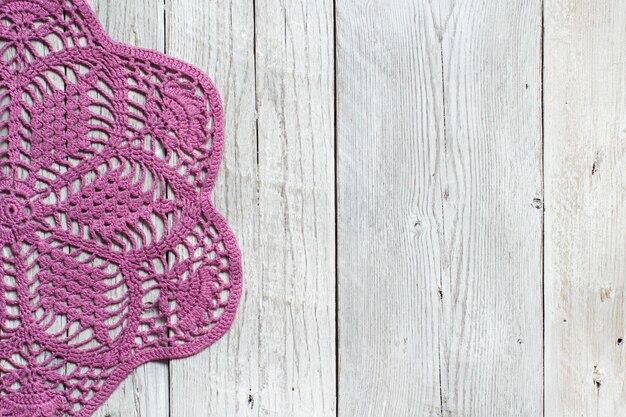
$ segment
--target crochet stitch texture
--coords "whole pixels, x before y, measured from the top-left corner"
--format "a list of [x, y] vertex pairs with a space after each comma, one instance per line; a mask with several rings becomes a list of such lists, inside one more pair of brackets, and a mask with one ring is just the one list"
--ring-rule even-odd
[[223, 113], [219, 94], [207, 76], [194, 67], [154, 51], [126, 46], [110, 39], [85, 0], [0, 0], [0, 417], [89, 417], [134, 368], [150, 360], [184, 357], [199, 352], [221, 337], [232, 323], [241, 293], [241, 260], [235, 237], [210, 200], [223, 149]]

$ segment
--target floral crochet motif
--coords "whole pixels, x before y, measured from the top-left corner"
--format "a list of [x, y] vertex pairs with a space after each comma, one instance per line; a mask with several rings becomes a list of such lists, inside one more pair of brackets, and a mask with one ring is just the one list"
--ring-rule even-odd
[[132, 370], [146, 361], [193, 355], [220, 338], [232, 323], [241, 293], [241, 262], [237, 242], [223, 217], [216, 211], [210, 199], [223, 149], [223, 115], [219, 94], [207, 76], [194, 67], [153, 51], [126, 46], [110, 39], [84, 0], [0, 0], [0, 417], [41, 417], [90, 416]]

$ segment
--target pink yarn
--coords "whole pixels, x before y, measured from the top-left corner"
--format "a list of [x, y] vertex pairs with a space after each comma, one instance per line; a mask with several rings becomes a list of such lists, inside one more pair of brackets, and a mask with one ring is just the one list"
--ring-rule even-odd
[[110, 40], [84, 0], [0, 0], [0, 343], [0, 416], [26, 417], [90, 416], [133, 369], [150, 360], [184, 357], [195, 354], [221, 337], [232, 323], [241, 294], [241, 256], [233, 234], [210, 200], [223, 149], [223, 115], [220, 97], [212, 82], [198, 69], [154, 51], [126, 46]]

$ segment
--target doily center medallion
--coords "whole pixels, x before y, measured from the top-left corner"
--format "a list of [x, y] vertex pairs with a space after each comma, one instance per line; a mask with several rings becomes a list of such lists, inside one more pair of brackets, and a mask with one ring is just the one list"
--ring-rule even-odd
[[210, 198], [223, 152], [223, 114], [219, 95], [209, 78], [195, 67], [159, 53], [114, 42], [107, 36], [91, 9], [83, 0], [0, 0], [0, 417], [89, 417], [135, 367], [152, 360], [190, 356], [209, 346], [226, 332], [234, 318], [241, 292], [241, 260], [236, 240], [224, 218], [215, 209]]

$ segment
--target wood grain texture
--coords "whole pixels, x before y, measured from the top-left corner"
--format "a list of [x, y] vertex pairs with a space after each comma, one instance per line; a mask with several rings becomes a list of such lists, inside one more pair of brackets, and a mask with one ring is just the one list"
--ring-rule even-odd
[[542, 411], [542, 363], [541, 254], [542, 214], [540, 72], [541, 5], [539, 1], [503, 3], [486, 2], [367, 2], [352, 1], [337, 3], [338, 93], [338, 154], [339, 416], [536, 416]]
[[443, 415], [482, 416], [500, 417], [538, 416], [542, 414], [542, 221], [541, 64], [541, 0], [505, 2], [482, 1], [454, 2], [442, 11], [438, 25], [442, 34], [445, 95], [445, 143], [442, 160], [443, 208], [443, 251], [447, 253], [442, 281], [444, 313], [442, 324], [441, 362]]
[[219, 2], [167, 0], [167, 52], [200, 66], [213, 77], [223, 96], [226, 116], [226, 146], [224, 163], [215, 195], [216, 205], [228, 218], [238, 236], [244, 258], [244, 292], [238, 318], [232, 330], [212, 347], [193, 358], [171, 362], [171, 416], [184, 417], [207, 415], [269, 416], [330, 416], [335, 414], [334, 299], [335, 279], [334, 202], [333, 67], [332, 10], [330, 1], [311, 2], [266, 0], [253, 2], [238, 0]]
[[[93, 417], [165, 417], [169, 416], [169, 379], [168, 362], [152, 362], [139, 367], [128, 376], [106, 402], [99, 408]], [[90, 0], [89, 2], [112, 38], [129, 44], [164, 51], [164, 30], [163, 5], [161, 0], [127, 0], [123, 2], [116, 0]]]
[[441, 244], [442, 230], [440, 158], [443, 148], [443, 108], [440, 47], [427, 1], [381, 1], [363, 2], [353, 0], [337, 2], [337, 127], [338, 231], [339, 417], [384, 416], [440, 416], [439, 349], [441, 307], [438, 293], [442, 262]]
[[560, 0], [546, 0], [545, 17], [545, 143], [546, 191], [546, 416], [622, 416], [626, 407], [626, 286], [626, 9], [620, 0], [581, 2]]
[[258, 356], [257, 347], [259, 336], [257, 319], [261, 314], [258, 302], [258, 269], [261, 262], [257, 249], [259, 230], [259, 213], [257, 191], [259, 179], [257, 159], [255, 104], [254, 45], [254, 15], [252, 2], [245, 0], [211, 2], [183, 0], [169, 0], [166, 4], [167, 38], [167, 53], [200, 67], [211, 77], [220, 91], [225, 112], [225, 144], [224, 157], [213, 196], [217, 208], [224, 215], [235, 232], [242, 250], [244, 271], [244, 290], [239, 307], [238, 316], [229, 332], [208, 349], [190, 358], [171, 362], [171, 416], [194, 417], [207, 415], [222, 416], [251, 416], [253, 403], [248, 403], [249, 392], [257, 389]]
[[262, 416], [280, 416], [326, 417], [335, 415], [335, 246], [334, 137], [334, 64], [332, 1], [255, 0], [257, 109], [258, 113], [258, 141], [260, 230], [256, 248], [261, 254], [262, 263], [259, 270], [261, 314], [259, 324], [259, 372], [258, 413]]

